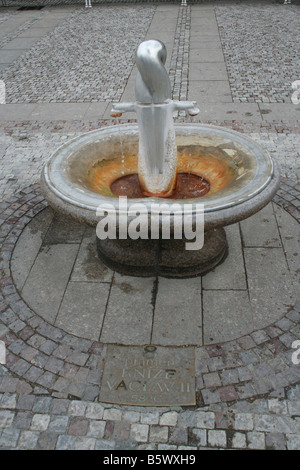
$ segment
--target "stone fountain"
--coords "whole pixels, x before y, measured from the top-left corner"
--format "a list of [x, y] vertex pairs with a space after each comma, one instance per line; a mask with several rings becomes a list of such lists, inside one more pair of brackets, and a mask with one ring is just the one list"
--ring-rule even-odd
[[[96, 226], [110, 215], [116, 216], [115, 236], [97, 236], [97, 247], [99, 258], [108, 266], [122, 273], [141, 276], [161, 275], [171, 277], [185, 277], [203, 274], [211, 270], [223, 260], [227, 253], [227, 242], [224, 227], [251, 216], [269, 203], [278, 189], [280, 172], [277, 165], [263, 148], [244, 135], [221, 127], [191, 123], [174, 125], [173, 113], [178, 110], [184, 110], [194, 117], [199, 111], [195, 101], [172, 101], [171, 96], [171, 84], [165, 68], [166, 48], [161, 41], [151, 40], [141, 43], [137, 50], [136, 102], [130, 103], [118, 103], [113, 105], [111, 115], [118, 118], [124, 113], [134, 111], [137, 115], [138, 124], [120, 124], [87, 133], [70, 141], [58, 149], [43, 168], [41, 179], [42, 191], [53, 209], [86, 224]], [[186, 232], [178, 231], [178, 221], [183, 219], [188, 213], [192, 231], [195, 237], [198, 221], [204, 218], [203, 243], [199, 249], [188, 247]], [[128, 237], [128, 229], [139, 213], [144, 215], [149, 223], [143, 237]], [[156, 216], [157, 230], [154, 237], [148, 228]], [[164, 232], [164, 223], [167, 217], [169, 225], [168, 237]], [[123, 204], [130, 201], [131, 211]]]

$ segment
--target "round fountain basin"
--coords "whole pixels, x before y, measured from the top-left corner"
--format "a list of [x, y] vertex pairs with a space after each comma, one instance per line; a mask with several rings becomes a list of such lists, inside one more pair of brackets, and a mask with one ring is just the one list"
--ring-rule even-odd
[[[265, 150], [253, 141], [242, 134], [216, 126], [192, 124], [175, 125], [178, 154], [177, 173], [196, 175], [208, 183], [209, 189], [202, 197], [176, 199], [176, 203], [181, 204], [183, 209], [185, 204], [191, 203], [195, 205], [192, 211], [197, 212], [196, 202], [204, 203], [205, 223], [206, 230], [236, 222], [253, 214], [262, 208], [272, 199], [279, 185], [279, 171], [276, 164]], [[91, 225], [96, 225], [100, 219], [96, 216], [96, 209], [102, 204], [108, 203], [118, 211], [119, 207], [118, 197], [112, 190], [114, 182], [122, 177], [137, 174], [138, 150], [138, 126], [129, 124], [103, 128], [80, 136], [66, 143], [55, 152], [43, 169], [41, 181], [42, 189], [48, 202], [55, 209]], [[151, 204], [162, 200], [162, 198], [154, 197], [133, 198], [130, 201], [144, 202], [146, 210], [150, 210]], [[174, 199], [164, 198], [163, 203], [173, 205]]]

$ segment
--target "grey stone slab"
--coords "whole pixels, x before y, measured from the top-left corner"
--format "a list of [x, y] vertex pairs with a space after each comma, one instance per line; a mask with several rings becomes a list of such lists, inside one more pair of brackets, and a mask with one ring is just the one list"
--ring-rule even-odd
[[43, 241], [44, 246], [45, 245], [57, 244], [62, 243], [81, 243], [85, 230], [86, 226], [82, 224], [67, 216], [56, 213], [53, 218], [52, 222]]
[[121, 275], [116, 273], [112, 287], [105, 317], [101, 336], [100, 340], [108, 343], [131, 344], [148, 344], [151, 339], [151, 335], [153, 315], [152, 294], [153, 296], [154, 278], [141, 278]]
[[100, 119], [104, 117], [107, 108], [109, 107], [109, 112], [111, 109], [111, 104], [106, 102], [100, 102], [96, 103], [91, 103], [87, 109], [86, 113], [85, 114], [85, 119]]
[[190, 64], [189, 73], [189, 78], [191, 81], [196, 80], [208, 80], [212, 81], [216, 80], [218, 81], [223, 80], [227, 80], [228, 77], [227, 74], [226, 66], [224, 61], [220, 62], [195, 62]]
[[189, 85], [189, 89], [188, 93], [189, 99], [196, 100], [200, 107], [200, 108], [207, 103], [232, 103], [232, 97], [230, 88], [228, 80], [190, 80]]
[[34, 120], [50, 121], [51, 120], [74, 120], [83, 119], [90, 105], [89, 103], [40, 103], [36, 105], [34, 110], [29, 117], [29, 119]]
[[94, 340], [98, 340], [100, 333], [110, 287], [110, 285], [102, 283], [76, 282], [69, 282], [56, 320], [56, 326], [66, 330], [70, 333], [77, 336]]
[[40, 315], [48, 321], [53, 322], [56, 316], [65, 291], [79, 246], [76, 244], [61, 244], [44, 247], [39, 253], [23, 288], [22, 295], [25, 301]]
[[205, 18], [210, 19], [208, 18], [214, 19], [215, 17], [214, 5], [200, 4], [202, 5], [196, 4], [192, 4], [191, 7], [191, 17], [196, 19], [197, 18]]
[[226, 234], [228, 245], [228, 255], [224, 262], [208, 273], [202, 278], [202, 287], [205, 289], [247, 289], [247, 284], [243, 256], [241, 239], [240, 234], [239, 224], [236, 224], [226, 227]]
[[18, 37], [8, 42], [2, 49], [3, 51], [7, 50], [16, 49], [29, 49], [36, 43], [37, 39], [38, 38], [20, 38]]
[[18, 289], [22, 290], [24, 284], [41, 246], [43, 238], [51, 222], [53, 215], [51, 210], [47, 209], [36, 216], [24, 229], [17, 243], [12, 256], [11, 267], [13, 277]]
[[222, 45], [219, 37], [215, 36], [210, 36], [198, 38], [196, 34], [195, 36], [191, 30], [190, 45], [190, 54], [194, 53], [198, 50], [208, 49], [211, 50], [217, 50], [222, 51]]
[[216, 62], [219, 63], [224, 61], [223, 51], [219, 48], [204, 48], [206, 47], [201, 48], [201, 46], [194, 49], [190, 50], [189, 59], [191, 64], [195, 64], [199, 62], [202, 63]]
[[260, 113], [261, 111], [262, 116], [265, 121], [290, 121], [294, 122], [300, 119], [300, 105], [296, 105], [292, 103], [259, 103]]
[[229, 341], [249, 333], [253, 331], [253, 323], [252, 310], [247, 291], [217, 290], [208, 290], [203, 292], [203, 318], [204, 344]]
[[19, 28], [22, 25], [31, 18], [33, 18], [39, 14], [39, 12], [30, 12], [32, 13], [28, 15], [14, 15], [6, 20], [4, 24], [1, 25], [0, 38], [4, 37], [8, 34]]
[[284, 253], [281, 248], [245, 248], [244, 252], [249, 292], [254, 321], [254, 329], [262, 328], [279, 319], [295, 304], [296, 298], [292, 282], [292, 278], [288, 269]]
[[210, 16], [205, 17], [207, 18], [192, 18], [191, 21], [191, 27], [193, 34], [193, 39], [200, 37], [200, 38], [207, 35], [214, 35], [219, 36], [218, 32], [218, 28], [217, 24], [216, 19]]
[[96, 248], [96, 234], [94, 228], [87, 228], [81, 244], [80, 248], [73, 270], [71, 278], [72, 281], [105, 282], [110, 282], [112, 279], [113, 271], [103, 264], [103, 262], [99, 259]]
[[241, 227], [243, 239], [244, 246], [249, 247], [282, 247], [276, 219], [273, 210], [272, 203], [270, 203], [260, 211], [247, 219], [241, 222]]
[[[223, 102], [217, 103], [204, 101], [203, 103], [199, 103], [200, 107], [200, 111], [199, 115], [200, 120], [217, 120], [221, 121], [226, 120], [238, 120], [254, 122], [261, 122], [262, 120], [260, 112], [257, 103], [241, 103]], [[225, 96], [223, 94], [223, 99], [225, 98], [229, 100], [229, 94]], [[190, 100], [192, 95], [189, 92]], [[213, 96], [209, 97], [212, 101]], [[212, 93], [213, 95], [213, 88]]]
[[201, 301], [201, 278], [177, 280], [179, 279], [174, 279], [158, 278], [158, 288], [155, 306], [152, 341], [154, 344], [169, 345], [186, 345], [190, 344], [198, 345], [202, 345], [202, 324]]
[[0, 121], [16, 120], [27, 120], [37, 105], [35, 104], [1, 104], [0, 109]]
[[299, 251], [300, 243], [300, 236], [299, 223], [284, 210], [275, 204], [273, 206], [278, 225], [283, 246], [290, 272], [294, 282], [294, 286], [296, 290], [297, 298], [300, 298], [300, 249]]
[[39, 38], [43, 36], [53, 29], [51, 28], [53, 27], [45, 27], [43, 28], [35, 27], [36, 26], [29, 28], [22, 33], [18, 35], [18, 38]]
[[5, 64], [14, 62], [17, 59], [26, 51], [26, 49], [22, 50], [23, 49], [11, 50], [6, 50], [2, 49], [1, 51], [0, 49], [0, 64], [3, 63]]
[[57, 16], [59, 17], [49, 16], [51, 17], [44, 17], [41, 19], [35, 22], [35, 26], [41, 28], [46, 27], [44, 28], [49, 28], [50, 26], [53, 30], [64, 18], [63, 16], [61, 17]]
[[130, 346], [108, 345], [100, 391], [99, 400], [103, 402], [137, 405], [152, 406], [189, 405], [195, 405], [195, 354], [193, 348], [149, 346]]

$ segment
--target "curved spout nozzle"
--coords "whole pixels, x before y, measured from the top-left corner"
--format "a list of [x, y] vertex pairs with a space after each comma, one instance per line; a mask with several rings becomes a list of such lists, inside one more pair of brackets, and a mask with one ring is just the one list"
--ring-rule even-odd
[[136, 111], [136, 103], [132, 102], [130, 103], [117, 103], [113, 104], [110, 115], [112, 116], [110, 117], [121, 117], [123, 113], [128, 112], [132, 112]]
[[195, 115], [199, 114], [200, 110], [197, 105], [196, 101], [173, 101], [174, 107], [174, 109], [179, 111], [182, 110], [186, 111], [190, 116], [197, 116]]

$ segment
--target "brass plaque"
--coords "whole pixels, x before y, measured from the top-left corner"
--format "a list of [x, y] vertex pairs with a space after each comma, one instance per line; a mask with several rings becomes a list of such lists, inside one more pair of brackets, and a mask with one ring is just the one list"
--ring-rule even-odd
[[108, 345], [100, 391], [99, 400], [103, 402], [132, 405], [149, 406], [195, 405], [195, 364], [194, 347], [167, 347], [150, 345], [142, 346], [130, 346]]

